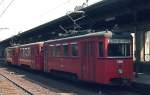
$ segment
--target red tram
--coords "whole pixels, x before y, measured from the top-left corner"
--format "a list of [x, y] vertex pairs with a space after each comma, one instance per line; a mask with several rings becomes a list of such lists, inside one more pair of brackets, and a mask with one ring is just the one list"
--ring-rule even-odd
[[9, 63], [13, 64], [26, 66], [36, 70], [41, 70], [42, 72], [44, 67], [43, 54], [43, 49], [42, 51], [43, 46], [43, 42], [36, 42], [38, 43], [34, 43], [22, 45], [13, 47], [6, 48], [6, 62]]
[[38, 42], [36, 43], [27, 44], [19, 46], [18, 47], [19, 51], [18, 58], [18, 64], [21, 65], [27, 66], [31, 68], [37, 70], [41, 70], [42, 72], [44, 64], [43, 61], [44, 63], [43, 58], [43, 49], [42, 51], [43, 46], [43, 42]]
[[[62, 72], [69, 75], [72, 75], [81, 80], [97, 83], [104, 84], [109, 84], [116, 80], [127, 81], [132, 81], [133, 77], [133, 70], [132, 49], [132, 37], [129, 35], [114, 34], [110, 32], [104, 32], [106, 31], [102, 32], [99, 32], [76, 36], [63, 38], [52, 40], [47, 41], [43, 43], [39, 43], [26, 45], [18, 46], [19, 50], [18, 55], [17, 53], [18, 59], [18, 64], [25, 64], [30, 66], [31, 68], [39, 70], [43, 70], [45, 72], [51, 72], [55, 71]], [[6, 58], [7, 62], [8, 60], [8, 55]], [[26, 52], [22, 50], [26, 50], [27, 54]], [[28, 57], [26, 56], [29, 55]]]

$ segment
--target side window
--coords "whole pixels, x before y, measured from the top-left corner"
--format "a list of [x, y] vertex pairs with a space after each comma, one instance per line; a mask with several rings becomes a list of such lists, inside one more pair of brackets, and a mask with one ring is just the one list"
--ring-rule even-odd
[[57, 57], [61, 56], [61, 46], [60, 45], [56, 45], [55, 54]]
[[31, 49], [29, 47], [25, 49], [26, 55], [25, 53], [26, 57], [30, 57], [31, 55]]
[[7, 56], [6, 54], [7, 57], [11, 57], [11, 51], [12, 50], [8, 49], [6, 51]]
[[25, 58], [32, 56], [31, 55], [31, 48], [27, 47], [29, 48], [20, 48], [20, 57]]
[[99, 46], [98, 44], [99, 48], [99, 57], [103, 57], [104, 55], [104, 47], [103, 42], [99, 42]]
[[78, 47], [77, 43], [72, 43], [71, 47], [72, 51], [72, 56], [78, 56]]
[[20, 48], [21, 54], [20, 52], [20, 57], [23, 58], [24, 58], [24, 48]]
[[44, 52], [44, 47], [40, 47], [41, 52]]
[[21, 58], [22, 56], [22, 50], [23, 49], [19, 48], [20, 52], [19, 54]]
[[68, 44], [64, 44], [63, 47], [63, 52], [64, 56], [69, 56], [69, 48]]
[[55, 46], [53, 45], [49, 45], [49, 47], [48, 51], [50, 52], [50, 56], [54, 57], [55, 55]]

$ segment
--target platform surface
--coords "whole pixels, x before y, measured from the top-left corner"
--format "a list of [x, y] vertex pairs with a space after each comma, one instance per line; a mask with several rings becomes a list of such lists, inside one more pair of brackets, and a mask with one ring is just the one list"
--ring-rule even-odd
[[138, 74], [138, 77], [135, 77], [135, 82], [138, 83], [143, 84], [150, 85], [150, 74], [142, 73], [143, 74]]

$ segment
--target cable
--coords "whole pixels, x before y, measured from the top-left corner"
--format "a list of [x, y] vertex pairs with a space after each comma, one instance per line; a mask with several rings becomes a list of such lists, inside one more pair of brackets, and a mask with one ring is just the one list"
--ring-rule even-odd
[[6, 11], [7, 11], [10, 6], [15, 0], [12, 0], [4, 10], [0, 15], [0, 17], [2, 17]]
[[41, 16], [45, 15], [55, 10], [63, 5], [64, 5], [70, 2], [70, 0], [66, 0], [68, 1], [62, 3], [51, 9], [46, 12], [42, 15]]

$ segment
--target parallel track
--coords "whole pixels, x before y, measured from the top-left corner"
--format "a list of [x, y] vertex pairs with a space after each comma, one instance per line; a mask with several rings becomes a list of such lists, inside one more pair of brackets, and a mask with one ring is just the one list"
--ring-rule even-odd
[[[62, 78], [53, 77], [43, 73], [40, 73], [32, 71], [26, 71], [26, 69], [21, 69], [17, 67], [6, 66], [4, 67], [9, 68], [10, 71], [15, 72], [15, 73], [20, 75], [24, 74], [28, 77], [25, 78], [30, 81], [36, 81], [38, 85], [39, 84], [40, 84], [48, 89], [49, 88], [51, 88], [55, 94], [46, 94], [49, 95], [150, 95], [150, 94], [145, 94], [145, 92], [141, 91], [140, 88], [137, 88], [133, 86], [129, 87], [115, 86], [106, 86], [92, 84], [84, 82], [74, 82], [66, 80]], [[31, 94], [29, 95], [36, 95], [31, 92]], [[66, 94], [63, 94], [64, 93]]]
[[[22, 90], [20, 91], [26, 94], [24, 95], [58, 95], [58, 94], [47, 89], [40, 86], [35, 83], [23, 78], [16, 76], [13, 72], [9, 72], [4, 69], [0, 69], [0, 75], [2, 76], [6, 79], [11, 83], [17, 87], [17, 89]], [[25, 94], [21, 94], [19, 95], [23, 95]], [[12, 91], [7, 91], [10, 92]]]
[[0, 80], [0, 84], [1, 92], [0, 91], [1, 94], [0, 95], [33, 95], [33, 94], [20, 86], [13, 81], [6, 77], [2, 74], [0, 74], [0, 78], [1, 76]]

